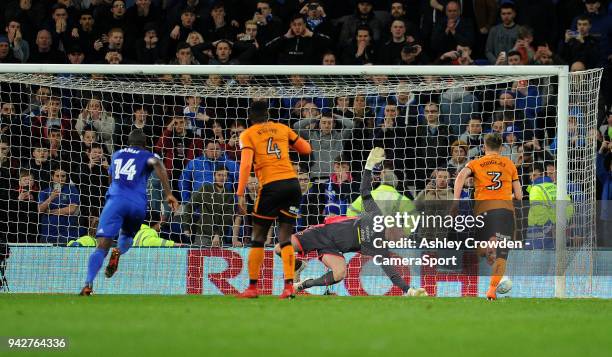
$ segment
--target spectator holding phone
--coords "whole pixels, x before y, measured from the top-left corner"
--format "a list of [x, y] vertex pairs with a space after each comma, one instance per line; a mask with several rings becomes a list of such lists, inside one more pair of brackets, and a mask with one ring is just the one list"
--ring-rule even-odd
[[77, 239], [79, 235], [78, 212], [80, 204], [80, 196], [77, 187], [73, 184], [69, 183], [67, 179], [68, 175], [66, 171], [59, 166], [52, 170], [52, 182], [51, 186], [41, 191], [39, 196], [38, 213], [40, 213], [40, 232], [42, 242], [66, 244], [70, 239]]
[[86, 217], [97, 216], [104, 204], [104, 199], [108, 186], [109, 181], [108, 178], [109, 160], [100, 144], [93, 144], [86, 150], [87, 160], [80, 166], [80, 181], [79, 190], [83, 198], [81, 208], [81, 214]]
[[591, 19], [585, 15], [580, 15], [576, 21], [576, 31], [568, 30], [565, 31], [564, 39], [561, 44], [559, 50], [560, 55], [566, 62], [571, 63], [578, 61], [585, 63], [586, 70], [597, 67], [600, 55], [599, 52], [599, 40], [590, 34], [591, 26]]
[[221, 145], [221, 149], [225, 152], [228, 158], [235, 161], [240, 161], [241, 151], [239, 145], [239, 140], [240, 136], [246, 129], [246, 123], [240, 120], [236, 120], [231, 123], [229, 127], [229, 139]]
[[[612, 50], [610, 42], [610, 38], [612, 37], [612, 18], [602, 7], [606, 4], [600, 0], [584, 0], [585, 11], [583, 15], [589, 18], [591, 26], [589, 32], [593, 36], [599, 39], [599, 60], [597, 64], [599, 66], [603, 66], [608, 61], [612, 60]], [[579, 16], [572, 21], [572, 29], [576, 29], [579, 33], [580, 31], [577, 24]]]
[[509, 52], [515, 44], [518, 37], [518, 27], [514, 21], [516, 14], [515, 4], [511, 2], [505, 2], [500, 7], [500, 11], [501, 23], [491, 28], [488, 35], [486, 46], [486, 56], [491, 64], [496, 63], [501, 52]]
[[425, 55], [422, 46], [415, 42], [407, 42], [403, 47], [400, 53], [400, 58], [399, 63], [395, 64], [404, 65], [424, 65], [428, 64], [428, 60]]
[[521, 65], [527, 65], [533, 58], [535, 54], [535, 50], [532, 45], [534, 38], [533, 34], [533, 30], [527, 26], [519, 26], [518, 31], [518, 37], [514, 46], [512, 50], [510, 51], [508, 56], [510, 56], [510, 53], [514, 51], [519, 53]]
[[265, 0], [266, 1], [258, 1], [256, 5], [256, 10], [253, 15], [252, 19], [258, 27], [257, 35], [257, 39], [260, 45], [265, 46], [270, 41], [282, 35], [283, 31], [283, 21], [278, 16], [274, 15], [269, 1]]
[[436, 60], [435, 64], [450, 65], [473, 65], [475, 61], [471, 58], [472, 50], [469, 44], [465, 43], [458, 43], [455, 50], [447, 52], [443, 54]]
[[305, 17], [307, 27], [314, 33], [321, 34], [331, 37], [333, 34], [334, 30], [331, 24], [327, 19], [327, 16], [323, 7], [319, 0], [308, 0], [305, 4], [300, 10], [300, 14]]

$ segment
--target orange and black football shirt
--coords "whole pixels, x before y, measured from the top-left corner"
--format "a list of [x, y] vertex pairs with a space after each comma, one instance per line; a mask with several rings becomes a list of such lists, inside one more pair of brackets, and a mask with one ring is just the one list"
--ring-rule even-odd
[[509, 158], [496, 154], [491, 155], [487, 155], [471, 161], [466, 165], [471, 171], [474, 178], [474, 184], [475, 190], [474, 197], [476, 201], [489, 201], [489, 203], [477, 202], [477, 212], [481, 212], [499, 208], [505, 208], [513, 210], [512, 199], [513, 188], [512, 183], [519, 180], [517, 169], [513, 162]]
[[289, 155], [289, 149], [299, 138], [298, 134], [286, 125], [269, 121], [268, 122], [255, 124], [244, 131], [240, 137], [240, 145], [243, 150], [252, 150], [254, 154], [253, 162], [256, 175], [261, 186], [265, 185], [271, 182], [287, 179], [297, 178], [297, 174], [293, 168]]

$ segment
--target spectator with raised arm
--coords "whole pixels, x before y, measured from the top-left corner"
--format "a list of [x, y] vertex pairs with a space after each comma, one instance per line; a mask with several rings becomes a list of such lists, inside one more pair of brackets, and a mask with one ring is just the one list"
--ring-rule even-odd
[[176, 182], [180, 176], [187, 162], [195, 157], [195, 152], [201, 152], [201, 140], [196, 139], [192, 131], [187, 129], [187, 118], [180, 116], [173, 116], [155, 145], [155, 151], [163, 158], [164, 164], [173, 187], [176, 188], [177, 186]]
[[68, 139], [72, 139], [72, 127], [70, 119], [63, 110], [61, 100], [58, 96], [52, 95], [41, 108], [40, 114], [32, 119], [31, 128], [31, 133], [33, 137], [40, 138], [48, 138], [48, 131], [51, 126], [59, 127], [62, 132]]
[[[589, 32], [594, 37], [599, 39], [598, 43], [599, 47], [599, 60], [596, 66], [603, 66], [610, 61], [612, 54], [612, 43], [610, 42], [612, 38], [612, 16], [602, 7], [606, 4], [600, 0], [584, 0], [584, 11], [583, 15], [589, 18], [591, 26]], [[579, 32], [577, 24], [578, 20], [582, 15], [581, 15], [572, 20], [572, 30], [576, 30]]]
[[[297, 131], [299, 135], [309, 140], [312, 147], [312, 164], [310, 172], [311, 178], [319, 178], [325, 180], [332, 174], [332, 163], [335, 158], [342, 154], [343, 147], [345, 139], [350, 139], [354, 125], [353, 120], [344, 118], [335, 119], [329, 114], [322, 114], [320, 118], [308, 118], [300, 120], [292, 126]], [[336, 127], [339, 123], [342, 127], [340, 128]]]
[[247, 126], [245, 122], [240, 120], [236, 120], [231, 122], [228, 129], [228, 133], [229, 139], [223, 144], [221, 144], [221, 148], [225, 153], [229, 159], [236, 161], [240, 161], [241, 151], [239, 145], [239, 141], [240, 135], [245, 131]]
[[257, 34], [257, 40], [263, 47], [270, 41], [282, 35], [283, 31], [283, 21], [277, 16], [273, 14], [273, 10], [269, 0], [258, 1], [256, 5], [256, 10], [252, 18], [258, 27]]
[[58, 3], [51, 7], [51, 17], [48, 22], [44, 27], [50, 30], [52, 37], [53, 49], [64, 49], [71, 41], [71, 29], [73, 28], [72, 19], [69, 18], [67, 8], [63, 5]]
[[14, 19], [9, 19], [6, 23], [5, 29], [9, 45], [12, 51], [13, 56], [20, 62], [23, 63], [27, 62], [30, 54], [29, 44], [23, 37], [21, 26], [21, 22], [16, 18]]
[[79, 133], [83, 131], [85, 127], [92, 127], [96, 132], [101, 143], [103, 143], [106, 147], [106, 152], [112, 154], [114, 151], [114, 144], [113, 135], [115, 131], [115, 120], [110, 113], [106, 111], [100, 97], [94, 96], [88, 100], [86, 105], [78, 117], [75, 126], [75, 130]]
[[450, 175], [448, 171], [444, 169], [437, 169], [432, 173], [430, 178], [425, 188], [419, 193], [415, 199], [415, 201], [441, 200], [446, 201], [453, 201], [453, 191], [449, 184], [450, 179]]
[[94, 144], [86, 150], [87, 160], [80, 166], [79, 185], [79, 191], [82, 195], [81, 206], [81, 214], [85, 217], [98, 216], [105, 201], [105, 195], [109, 185], [108, 173], [109, 165], [109, 159], [105, 154], [103, 147], [98, 144]]
[[202, 34], [207, 42], [214, 42], [221, 40], [231, 41], [235, 39], [238, 32], [237, 26], [237, 22], [228, 18], [226, 8], [223, 2], [215, 1], [212, 5], [210, 11], [210, 15], [207, 21], [202, 25], [205, 30]]
[[446, 19], [438, 22], [434, 27], [431, 38], [431, 46], [435, 53], [440, 54], [450, 51], [455, 50], [459, 43], [473, 45], [475, 39], [474, 30], [474, 25], [471, 19], [467, 18], [461, 16], [461, 8], [459, 2], [453, 0], [446, 3], [445, 10]]
[[331, 23], [327, 18], [323, 5], [319, 0], [309, 0], [304, 2], [304, 4], [299, 13], [305, 17], [307, 27], [314, 33], [318, 33], [331, 37], [334, 35], [334, 28]]
[[394, 64], [401, 65], [425, 65], [429, 63], [429, 61], [423, 50], [422, 46], [415, 42], [407, 42], [403, 47], [400, 53], [400, 58], [399, 62]]
[[165, 40], [167, 43], [168, 55], [175, 53], [176, 47], [178, 43], [186, 41], [186, 40], [190, 32], [196, 31], [202, 34], [199, 24], [196, 23], [197, 18], [196, 15], [196, 9], [188, 6], [182, 9], [180, 13], [180, 17], [179, 21], [175, 24]]
[[576, 20], [576, 31], [568, 30], [565, 31], [564, 38], [559, 49], [560, 56], [568, 63], [573, 63], [577, 61], [582, 61], [585, 65], [586, 69], [596, 68], [600, 61], [600, 57], [599, 50], [600, 50], [599, 39], [590, 34], [591, 26], [591, 18], [585, 15], [581, 15]]
[[159, 39], [159, 31], [154, 23], [148, 23], [143, 27], [144, 33], [140, 40], [138, 41], [136, 47], [136, 57], [139, 64], [155, 64], [163, 58], [163, 53]]
[[519, 64], [526, 65], [530, 63], [533, 59], [535, 55], [535, 49], [533, 46], [534, 36], [533, 31], [530, 27], [526, 26], [519, 26], [517, 34], [517, 38], [516, 42], [514, 46], [510, 52], [507, 53], [509, 58], [511, 53], [515, 51], [518, 52], [520, 56], [520, 60]]
[[88, 9], [83, 9], [80, 13], [78, 20], [78, 25], [75, 24], [71, 34], [72, 45], [79, 45], [83, 51], [88, 61], [92, 61], [96, 56], [96, 50], [93, 49], [96, 44], [101, 48], [102, 46], [100, 27], [95, 25], [95, 21], [92, 10]]
[[375, 50], [376, 46], [372, 38], [371, 30], [366, 25], [358, 28], [354, 39], [343, 49], [342, 58], [342, 64], [347, 65], [362, 65], [376, 62], [376, 54]]
[[266, 49], [270, 58], [276, 58], [273, 62], [282, 65], [290, 65], [288, 64], [299, 65], [316, 64], [318, 63], [322, 53], [326, 50], [329, 45], [330, 40], [327, 36], [320, 34], [315, 34], [307, 28], [304, 18], [300, 15], [295, 15], [291, 20], [290, 27], [288, 31], [283, 35], [276, 38], [266, 44]]
[[[130, 110], [131, 114], [126, 115], [118, 125], [115, 125], [115, 142], [118, 148], [126, 146], [128, 142], [128, 136], [131, 131], [135, 129], [142, 129], [147, 138], [147, 147], [152, 148], [154, 144], [155, 131], [154, 128], [155, 124], [152, 119], [150, 111], [146, 106], [140, 105], [135, 105]], [[160, 128], [163, 124], [161, 122]]]
[[450, 149], [451, 157], [448, 162], [447, 167], [451, 176], [451, 177], [455, 177], [468, 162], [468, 152], [469, 148], [466, 142], [459, 140], [457, 140], [452, 143]]
[[475, 61], [471, 58], [472, 52], [471, 45], [466, 43], [459, 42], [454, 50], [443, 53], [435, 62], [434, 64], [449, 65], [473, 65]]
[[458, 140], [468, 146], [468, 150], [467, 155], [470, 159], [481, 155], [481, 148], [483, 144], [483, 136], [482, 119], [474, 114], [469, 120], [466, 127], [465, 131], [460, 135]]

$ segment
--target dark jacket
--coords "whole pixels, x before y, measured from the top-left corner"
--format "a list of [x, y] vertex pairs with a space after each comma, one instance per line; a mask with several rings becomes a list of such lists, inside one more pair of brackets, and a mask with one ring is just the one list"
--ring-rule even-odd
[[458, 43], [468, 43], [473, 45], [475, 37], [474, 32], [474, 25], [471, 19], [460, 17], [455, 29], [455, 34], [445, 32], [447, 25], [447, 21], [444, 21], [437, 23], [433, 30], [431, 38], [431, 45], [433, 52], [439, 55], [449, 51], [455, 50]]
[[280, 36], [266, 44], [266, 48], [269, 53], [270, 58], [276, 58], [276, 64], [293, 65], [299, 65], [318, 64], [323, 51], [328, 47], [329, 37], [314, 33], [312, 37], [296, 37], [288, 38], [284, 36]]
[[213, 235], [218, 235], [222, 238], [232, 224], [234, 211], [234, 193], [225, 189], [220, 192], [215, 189], [215, 185], [206, 183], [200, 189], [193, 194], [189, 202], [185, 205], [181, 218], [183, 229], [189, 231], [198, 238], [203, 245], [210, 245], [211, 240]]

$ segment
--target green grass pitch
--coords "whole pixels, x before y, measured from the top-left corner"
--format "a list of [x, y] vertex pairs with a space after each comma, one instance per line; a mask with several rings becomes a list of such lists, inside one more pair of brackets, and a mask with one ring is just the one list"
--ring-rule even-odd
[[110, 296], [96, 295], [88, 298], [64, 295], [20, 295], [0, 294], [0, 336], [68, 336], [70, 345], [67, 351], [21, 351], [12, 353], [0, 347], [0, 355], [106, 356], [110, 357], [129, 356], [302, 356], [504, 356], [568, 356], [612, 356], [612, 300], [501, 299], [494, 302], [473, 298], [340, 297], [300, 297], [291, 301], [281, 301], [274, 297], [263, 297], [253, 300], [239, 300], [233, 297], [189, 296]]

